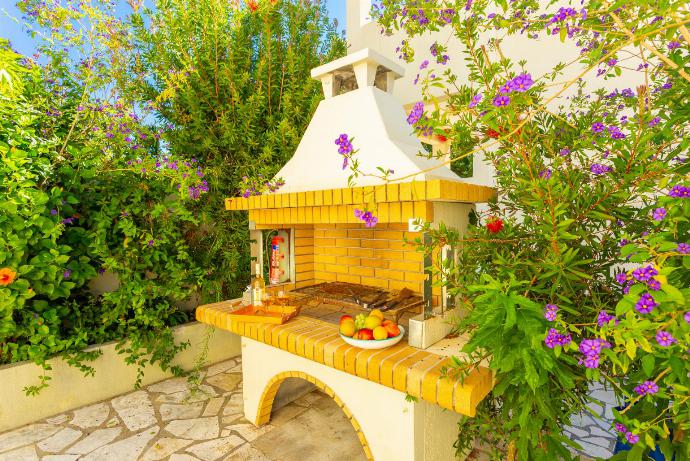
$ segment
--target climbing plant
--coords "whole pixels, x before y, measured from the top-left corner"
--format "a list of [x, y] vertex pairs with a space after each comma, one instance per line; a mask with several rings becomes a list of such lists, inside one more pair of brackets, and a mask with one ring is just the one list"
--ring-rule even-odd
[[[467, 314], [457, 327], [470, 338], [450, 373], [466, 373], [485, 363], [495, 374], [496, 386], [480, 406], [477, 416], [461, 422], [458, 450], [468, 450], [477, 437], [490, 447], [494, 459], [550, 460], [575, 458], [570, 450], [579, 448], [561, 431], [573, 414], [588, 411], [596, 401], [588, 392], [591, 383], [603, 381], [621, 400], [612, 429], [632, 448], [615, 458], [642, 459], [657, 446], [669, 460], [690, 458], [690, 359], [690, 196], [688, 134], [690, 92], [689, 13], [679, 2], [627, 2], [587, 1], [568, 7], [527, 0], [505, 1], [382, 0], [372, 8], [385, 34], [405, 32], [397, 51], [400, 58], [420, 66], [417, 82], [424, 96], [407, 118], [412, 130], [425, 136], [446, 136], [454, 147], [454, 157], [445, 164], [480, 154], [495, 171], [497, 196], [467, 233], [425, 226], [434, 243], [432, 252], [450, 244], [459, 250], [459, 263], [447, 262], [435, 268], [437, 282], [456, 294]], [[554, 65], [544, 72], [544, 59], [515, 61], [505, 48], [514, 39], [525, 45], [548, 42]], [[430, 34], [439, 39], [421, 49], [418, 37]], [[407, 179], [387, 174], [388, 182]], [[634, 87], [620, 86], [625, 82], [638, 81]], [[396, 166], [382, 165], [382, 172]]]

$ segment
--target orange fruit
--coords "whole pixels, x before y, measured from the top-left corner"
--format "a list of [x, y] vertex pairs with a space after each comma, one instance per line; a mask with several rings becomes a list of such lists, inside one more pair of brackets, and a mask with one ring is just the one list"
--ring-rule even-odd
[[382, 311], [378, 309], [373, 309], [369, 314], [369, 316], [374, 316], [380, 318], [383, 322], [384, 316], [384, 315]]
[[388, 319], [384, 319], [381, 325], [385, 327], [386, 326], [389, 324], [394, 324], [394, 322], [392, 320]]
[[399, 335], [400, 334], [400, 330], [398, 326], [394, 323], [390, 323], [384, 327], [388, 333], [388, 337], [394, 337]]
[[371, 316], [370, 314], [365, 320], [365, 328], [371, 329], [372, 330], [382, 324], [382, 319], [376, 316]]
[[340, 319], [340, 323], [342, 324], [343, 322], [347, 320], [351, 320], [354, 321], [353, 317], [349, 315], [343, 315]]
[[373, 336], [375, 340], [380, 340], [387, 339], [388, 337], [388, 333], [385, 327], [381, 326], [379, 326], [373, 329]]
[[355, 333], [356, 330], [355, 323], [352, 319], [347, 320], [347, 319], [340, 323], [340, 332], [343, 336], [352, 337]]

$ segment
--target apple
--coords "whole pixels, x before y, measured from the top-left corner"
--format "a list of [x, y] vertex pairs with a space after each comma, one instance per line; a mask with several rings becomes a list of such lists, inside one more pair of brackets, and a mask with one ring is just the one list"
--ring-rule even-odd
[[352, 320], [354, 323], [354, 320], [352, 316], [348, 315], [343, 315], [340, 319], [340, 324], [347, 320]]
[[364, 328], [358, 331], [356, 335], [357, 335], [357, 339], [364, 340], [373, 340], [374, 338], [372, 329]]

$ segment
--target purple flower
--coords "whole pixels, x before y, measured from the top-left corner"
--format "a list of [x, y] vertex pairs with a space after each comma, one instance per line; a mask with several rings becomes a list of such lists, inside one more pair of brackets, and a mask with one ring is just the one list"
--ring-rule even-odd
[[553, 304], [547, 304], [545, 308], [544, 317], [549, 321], [555, 321], [556, 319], [559, 308], [557, 305]]
[[424, 112], [424, 103], [419, 102], [414, 105], [412, 110], [407, 118], [407, 122], [409, 125], [413, 125], [418, 122], [421, 118]]
[[618, 61], [616, 60], [618, 59], [612, 58], [607, 61], [607, 65], [611, 67], [615, 66], [617, 63]]
[[532, 87], [534, 83], [532, 79], [531, 74], [525, 73], [516, 77], [510, 82], [510, 86], [513, 91], [520, 92], [524, 92], [528, 90]]
[[424, 60], [419, 66], [420, 70], [428, 68], [429, 62], [428, 60]]
[[469, 108], [473, 108], [476, 107], [483, 98], [483, 94], [481, 93], [477, 93], [477, 94], [473, 96], [468, 106]]
[[375, 227], [378, 221], [378, 218], [374, 216], [370, 211], [367, 211], [356, 209], [355, 208], [354, 213], [355, 217], [359, 218], [360, 220], [364, 221], [366, 227]]
[[653, 220], [657, 221], [661, 221], [666, 216], [667, 212], [664, 207], [660, 207], [653, 210], [652, 216]]
[[635, 387], [634, 390], [640, 396], [656, 394], [659, 390], [658, 386], [655, 382], [651, 381], [646, 381], [641, 384]]
[[579, 349], [582, 354], [586, 356], [591, 356], [598, 355], [601, 350], [602, 344], [601, 340], [597, 339], [585, 339], [580, 344]]
[[669, 192], [669, 196], [679, 198], [685, 198], [690, 197], [690, 187], [687, 187], [679, 185], [674, 185]]
[[65, 279], [69, 279], [71, 275], [72, 271], [73, 270], [68, 269], [63, 272], [63, 278]]
[[[635, 94], [632, 89], [628, 88], [626, 88], [621, 91], [621, 96], [630, 98], [635, 97]], [[627, 116], [626, 116], [621, 117], [627, 119]]]
[[539, 177], [543, 179], [550, 179], [552, 174], [551, 170], [549, 169], [544, 169], [546, 170], [542, 170], [539, 174]]
[[509, 81], [502, 86], [500, 87], [499, 92], [501, 93], [508, 94], [512, 92], [512, 89]]
[[568, 148], [564, 148], [560, 150], [559, 153], [560, 156], [564, 157], [570, 154], [571, 152], [572, 151]]
[[625, 437], [629, 444], [636, 444], [639, 440], [639, 436], [636, 435], [631, 432], [626, 432]]
[[673, 50], [678, 48], [681, 46], [680, 42], [673, 40], [675, 41], [672, 41], [667, 44], [667, 47], [669, 50]]
[[55, 209], [51, 209], [50, 212], [50, 214], [54, 216], [58, 214], [58, 211]]
[[665, 331], [661, 330], [659, 330], [656, 335], [656, 340], [660, 346], [667, 347], [677, 342], [677, 340], [669, 333]]
[[155, 243], [155, 239], [150, 239], [148, 242], [148, 246], [151, 247], [153, 247]]
[[611, 167], [604, 165], [596, 163], [593, 163], [590, 168], [591, 173], [595, 175], [602, 175], [607, 173], [611, 171]]
[[607, 128], [612, 139], [622, 139], [627, 138], [625, 134], [621, 132], [619, 127], [612, 125]]
[[654, 291], [658, 291], [661, 287], [660, 283], [658, 280], [654, 279], [650, 279], [647, 283], [648, 288], [649, 288]]
[[508, 96], [502, 95], [498, 95], [494, 98], [493, 103], [493, 105], [497, 107], [503, 107], [507, 106], [510, 102], [510, 98]]
[[658, 275], [658, 271], [651, 265], [646, 266], [635, 269], [632, 273], [633, 278], [638, 281], [642, 282], [646, 282], [653, 278], [654, 276]]
[[547, 346], [552, 349], [556, 346], [564, 346], [570, 343], [572, 339], [570, 334], [566, 335], [560, 334], [555, 328], [550, 328], [544, 341]]
[[648, 293], [643, 293], [635, 305], [635, 309], [642, 314], [647, 314], [653, 311], [653, 309], [659, 305], [655, 300], [652, 295]]
[[660, 117], [654, 117], [653, 119], [648, 122], [648, 126], [652, 127], [657, 126], [660, 122]]
[[[344, 156], [346, 156], [352, 153], [354, 149], [350, 139], [347, 134], [342, 134], [335, 140], [335, 144], [339, 146], [338, 153]], [[198, 172], [202, 171], [199, 168]]]
[[604, 124], [600, 122], [596, 122], [592, 124], [591, 129], [592, 131], [596, 133], [603, 132], [605, 128]]
[[690, 311], [689, 311], [684, 314], [684, 319], [686, 323], [690, 324]]
[[620, 433], [626, 433], [627, 431], [627, 430], [626, 426], [620, 423], [615, 423], [615, 430]]
[[690, 244], [686, 243], [678, 243], [677, 248], [677, 252], [681, 254], [690, 254]]
[[73, 223], [75, 219], [74, 217], [70, 217], [62, 220], [61, 223], [67, 225], [73, 224]]
[[595, 369], [593, 368], [598, 368], [600, 359], [600, 357], [597, 353], [593, 355], [585, 356], [583, 362], [585, 367], [588, 368]]
[[608, 325], [611, 321], [615, 321], [616, 326], [618, 324], [618, 320], [615, 316], [608, 314], [605, 310], [604, 312], [603, 310], [599, 312], [597, 319], [597, 323], [600, 328], [604, 326], [604, 325]]

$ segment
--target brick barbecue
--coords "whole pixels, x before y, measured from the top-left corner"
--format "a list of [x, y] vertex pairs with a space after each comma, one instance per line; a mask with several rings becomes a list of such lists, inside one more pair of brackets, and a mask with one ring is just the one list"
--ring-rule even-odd
[[[293, 157], [276, 176], [285, 180], [285, 186], [277, 192], [258, 196], [227, 198], [226, 210], [248, 212], [252, 242], [252, 256], [263, 263], [267, 241], [278, 232], [287, 241], [285, 275], [278, 288], [345, 305], [353, 301], [363, 308], [371, 308], [373, 304], [385, 309], [396, 303], [395, 318], [404, 310], [420, 311], [452, 305], [452, 301], [438, 287], [434, 287], [425, 268], [437, 262], [441, 255], [441, 248], [430, 257], [417, 249], [415, 241], [424, 243], [426, 237], [418, 231], [420, 222], [429, 222], [434, 226], [441, 221], [450, 227], [464, 231], [476, 203], [488, 201], [494, 194], [493, 188], [472, 184], [460, 178], [446, 166], [437, 167], [439, 162], [418, 154], [425, 151], [405, 121], [405, 111], [392, 94], [393, 81], [402, 73], [396, 64], [370, 50], [363, 50], [313, 70], [312, 76], [322, 81], [326, 98], [319, 106]], [[360, 151], [356, 154], [362, 170], [371, 171], [382, 165], [397, 170], [389, 180], [364, 175], [354, 188], [348, 182], [349, 172], [341, 169], [341, 160], [334, 142], [341, 132], [353, 136]], [[369, 209], [378, 219], [378, 225], [368, 229], [355, 214], [356, 209]], [[362, 300], [373, 292], [375, 299]], [[405, 300], [396, 300], [402, 294]]]

